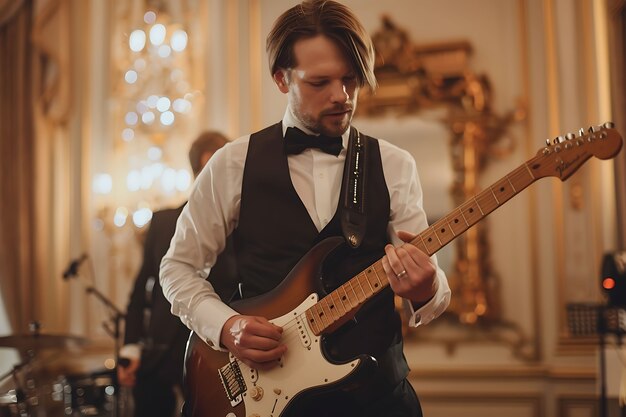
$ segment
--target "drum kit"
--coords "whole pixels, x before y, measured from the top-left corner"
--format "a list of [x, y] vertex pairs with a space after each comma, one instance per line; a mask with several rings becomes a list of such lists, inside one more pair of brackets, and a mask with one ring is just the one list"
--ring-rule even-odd
[[115, 376], [113, 372], [108, 370], [86, 374], [70, 375], [53, 375], [45, 365], [49, 360], [46, 354], [59, 355], [76, 346], [87, 343], [83, 338], [67, 335], [41, 334], [37, 331], [30, 334], [19, 334], [0, 337], [0, 348], [10, 348], [18, 350], [23, 361], [5, 374], [0, 376], [0, 417], [45, 417], [116, 416], [116, 401]]
[[[29, 324], [29, 333], [0, 337], [0, 348], [11, 348], [19, 351], [22, 362], [0, 377], [0, 417], [80, 417], [84, 416], [107, 417], [125, 417], [133, 413], [133, 403], [130, 388], [122, 388], [117, 384], [116, 370], [103, 369], [88, 373], [78, 373], [53, 370], [51, 363], [76, 347], [88, 343], [84, 338], [70, 335], [54, 334], [44, 334], [40, 332], [41, 325], [36, 320]], [[125, 314], [116, 307], [113, 302], [93, 286], [89, 285], [85, 288], [86, 293], [93, 295], [106, 307], [109, 314], [103, 326], [114, 340], [115, 363], [119, 363], [120, 324]], [[63, 275], [64, 279], [77, 277], [79, 265], [87, 259], [87, 255], [83, 254], [78, 259], [72, 260]]]

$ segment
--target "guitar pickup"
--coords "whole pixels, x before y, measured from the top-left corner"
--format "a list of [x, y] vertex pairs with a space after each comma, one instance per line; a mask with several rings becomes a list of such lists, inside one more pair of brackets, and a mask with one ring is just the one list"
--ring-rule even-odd
[[299, 337], [303, 346], [309, 350], [311, 346], [311, 339], [309, 334], [308, 327], [306, 321], [306, 315], [302, 314], [298, 314], [300, 315], [296, 315], [295, 320]]

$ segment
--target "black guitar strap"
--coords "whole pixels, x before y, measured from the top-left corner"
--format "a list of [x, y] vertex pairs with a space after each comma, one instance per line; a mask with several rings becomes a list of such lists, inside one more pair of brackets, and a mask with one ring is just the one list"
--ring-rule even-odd
[[348, 145], [340, 198], [340, 216], [342, 232], [345, 239], [351, 247], [355, 249], [360, 246], [365, 236], [367, 223], [366, 218], [365, 192], [367, 181], [367, 172], [366, 168], [367, 154], [367, 141], [356, 128], [352, 127]]

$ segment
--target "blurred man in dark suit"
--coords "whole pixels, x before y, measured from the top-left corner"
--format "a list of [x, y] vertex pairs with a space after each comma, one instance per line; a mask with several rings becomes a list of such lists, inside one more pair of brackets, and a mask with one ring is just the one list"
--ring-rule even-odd
[[[177, 219], [182, 210], [183, 206], [177, 208], [161, 210], [154, 213], [145, 240], [143, 263], [137, 276], [127, 309], [124, 343], [119, 356], [128, 359], [128, 366], [118, 366], [118, 378], [121, 385], [133, 388], [135, 417], [170, 417], [174, 415], [177, 402], [177, 395], [181, 395], [182, 378], [185, 346], [190, 331], [178, 318], [170, 313], [171, 306], [164, 296], [158, 279], [160, 262], [167, 250], [175, 230]], [[209, 131], [201, 134], [193, 143], [189, 152], [189, 160], [195, 178], [215, 152], [229, 141], [225, 136], [215, 131]], [[227, 245], [219, 260], [219, 271], [211, 270], [211, 276], [229, 277], [221, 280], [222, 288], [216, 289], [227, 300], [236, 287], [234, 273], [234, 257], [230, 255], [232, 249]]]

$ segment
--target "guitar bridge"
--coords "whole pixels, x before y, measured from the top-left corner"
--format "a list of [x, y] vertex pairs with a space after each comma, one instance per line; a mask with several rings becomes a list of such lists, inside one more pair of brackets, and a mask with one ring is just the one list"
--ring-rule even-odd
[[233, 407], [240, 403], [243, 399], [242, 395], [246, 390], [246, 385], [238, 363], [235, 360], [230, 362], [218, 371], [220, 379], [230, 402]]

